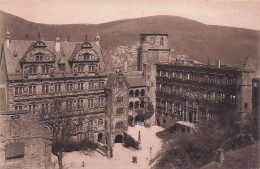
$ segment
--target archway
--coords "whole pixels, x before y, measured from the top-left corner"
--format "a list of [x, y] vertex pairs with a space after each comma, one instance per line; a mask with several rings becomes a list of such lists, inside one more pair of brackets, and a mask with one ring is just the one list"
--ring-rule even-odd
[[122, 143], [123, 139], [122, 135], [118, 135], [115, 137], [115, 141], [113, 142], [118, 143]]
[[158, 118], [156, 121], [157, 126], [160, 126], [160, 122]]
[[131, 127], [133, 124], [133, 116], [128, 116], [128, 122]]
[[136, 123], [137, 121], [142, 122], [144, 122], [144, 116], [142, 115], [137, 115], [135, 118]]
[[98, 135], [98, 142], [101, 142], [102, 140], [103, 135], [104, 134], [100, 133]]

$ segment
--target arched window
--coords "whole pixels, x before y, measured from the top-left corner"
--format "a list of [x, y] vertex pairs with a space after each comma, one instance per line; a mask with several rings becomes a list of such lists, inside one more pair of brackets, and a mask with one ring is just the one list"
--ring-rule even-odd
[[130, 90], [129, 95], [131, 97], [135, 96], [134, 95], [134, 94], [133, 90]]
[[160, 45], [164, 45], [164, 38], [162, 36], [160, 39]]
[[139, 90], [136, 90], [135, 93], [135, 97], [138, 97], [139, 95]]
[[129, 109], [132, 110], [133, 108], [133, 102], [130, 102], [129, 105]]
[[139, 101], [135, 102], [135, 109], [139, 109], [139, 102], [137, 102]]
[[145, 90], [143, 88], [141, 91], [141, 96], [144, 96], [145, 94]]
[[144, 108], [144, 101], [141, 101], [140, 108]]

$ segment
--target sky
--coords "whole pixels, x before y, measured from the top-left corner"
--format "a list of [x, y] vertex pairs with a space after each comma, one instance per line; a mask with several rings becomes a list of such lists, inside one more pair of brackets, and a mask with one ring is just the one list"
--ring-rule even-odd
[[249, 1], [241, 0], [223, 0], [219, 1], [205, 0], [140, 0], [0, 0], [0, 10], [13, 14], [33, 22], [51, 24], [68, 24], [79, 23], [98, 24], [123, 19], [144, 17], [158, 15], [170, 15], [181, 16], [207, 24], [214, 25], [218, 25], [236, 27], [260, 30], [260, 0], [247, 0]]

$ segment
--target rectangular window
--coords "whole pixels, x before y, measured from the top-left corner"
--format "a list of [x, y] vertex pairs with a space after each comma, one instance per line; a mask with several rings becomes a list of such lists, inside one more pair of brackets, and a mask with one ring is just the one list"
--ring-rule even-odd
[[94, 99], [93, 98], [89, 98], [88, 101], [88, 108], [94, 108]]
[[77, 100], [77, 109], [83, 109], [83, 100]]
[[90, 82], [88, 83], [89, 87], [89, 90], [93, 90], [94, 88], [94, 82]]
[[29, 113], [34, 113], [36, 110], [36, 105], [29, 105]]
[[72, 91], [73, 87], [74, 86], [70, 83], [71, 84], [66, 84], [66, 91]]
[[116, 114], [118, 115], [122, 115], [123, 113], [123, 108], [118, 108]]
[[56, 84], [55, 87], [55, 93], [60, 92], [61, 92], [61, 84]]
[[42, 104], [42, 113], [48, 113], [48, 103], [44, 104]]
[[118, 103], [123, 102], [123, 97], [117, 97], [117, 101]]
[[84, 90], [83, 84], [85, 83], [82, 82], [80, 83], [78, 83], [78, 90]]
[[89, 73], [94, 73], [95, 71], [95, 66], [93, 65], [89, 65]]
[[15, 87], [15, 94], [16, 96], [24, 94], [23, 93], [23, 87]]
[[36, 86], [29, 86], [29, 94], [36, 94]]
[[84, 71], [84, 65], [78, 65], [78, 71], [79, 73], [83, 73]]
[[42, 85], [42, 93], [49, 93], [50, 89], [49, 91], [49, 85]]
[[117, 130], [118, 129], [122, 129], [123, 127], [123, 122], [117, 122], [116, 125]]
[[25, 148], [25, 144], [21, 142], [16, 142], [18, 143], [10, 143], [5, 146], [6, 158], [6, 160], [16, 159], [20, 158], [24, 158]]
[[49, 67], [48, 66], [44, 66], [43, 68], [42, 66], [42, 73], [44, 74], [48, 74], [49, 72]]

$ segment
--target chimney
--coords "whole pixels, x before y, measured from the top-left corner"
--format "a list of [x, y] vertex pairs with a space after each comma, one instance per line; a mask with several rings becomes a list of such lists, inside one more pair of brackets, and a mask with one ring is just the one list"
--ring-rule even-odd
[[210, 65], [210, 60], [208, 60], [208, 65]]
[[55, 43], [55, 51], [58, 52], [60, 51], [60, 40], [57, 36]]
[[224, 160], [224, 153], [225, 155], [224, 149], [221, 148], [217, 150], [217, 155], [215, 161], [219, 163], [219, 164], [223, 164]]
[[8, 48], [9, 48], [10, 40], [10, 34], [7, 30], [7, 32], [5, 36], [5, 40], [6, 38], [5, 42], [5, 46]]
[[98, 45], [100, 45], [100, 34], [99, 36], [98, 32], [95, 38], [95, 43]]
[[220, 68], [220, 60], [216, 60], [215, 63], [216, 67], [219, 68]]

